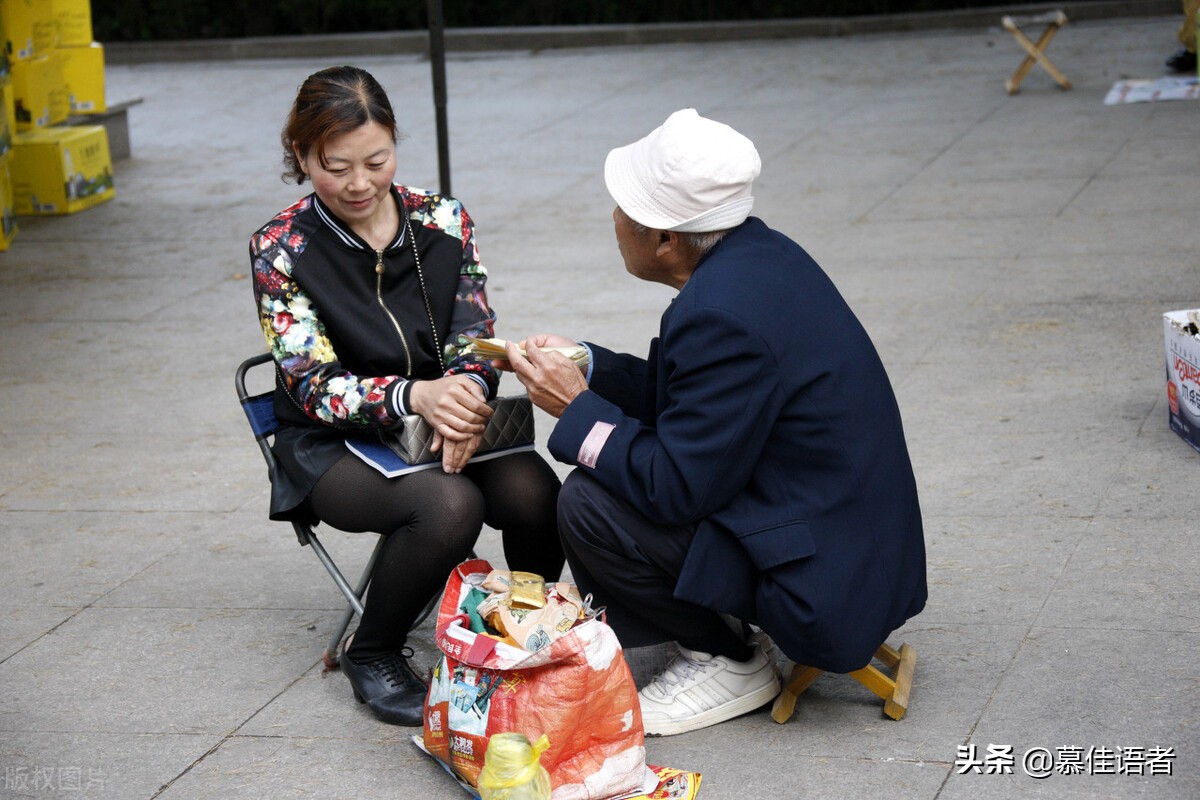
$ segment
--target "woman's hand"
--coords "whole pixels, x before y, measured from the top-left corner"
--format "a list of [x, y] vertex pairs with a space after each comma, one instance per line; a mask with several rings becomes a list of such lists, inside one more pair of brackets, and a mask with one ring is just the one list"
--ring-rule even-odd
[[434, 429], [436, 434], [447, 440], [463, 442], [482, 433], [493, 411], [486, 403], [484, 390], [477, 382], [463, 375], [455, 375], [432, 380], [415, 381], [409, 395], [409, 404], [413, 411], [421, 415]]
[[435, 430], [430, 449], [434, 452], [442, 450], [442, 469], [448, 473], [460, 473], [482, 442], [482, 434], [493, 411], [486, 403], [484, 391], [477, 382], [465, 376], [457, 375], [432, 380], [415, 382], [409, 395], [409, 403], [413, 411], [421, 415]]
[[477, 434], [464, 441], [458, 441], [447, 439], [443, 440], [440, 434], [435, 434], [434, 440], [430, 446], [435, 452], [440, 446], [442, 450], [442, 468], [447, 474], [460, 473], [471, 459], [483, 440], [482, 434]]

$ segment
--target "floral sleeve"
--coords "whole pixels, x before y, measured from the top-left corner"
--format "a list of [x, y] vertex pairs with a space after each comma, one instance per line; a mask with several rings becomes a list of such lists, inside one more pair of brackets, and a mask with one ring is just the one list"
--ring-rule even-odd
[[301, 243], [291, 230], [291, 218], [285, 213], [251, 238], [250, 249], [255, 297], [266, 342], [284, 380], [286, 391], [304, 413], [314, 420], [338, 427], [388, 427], [395, 423], [387, 411], [387, 389], [398, 377], [359, 377], [342, 367], [310, 300], [292, 278], [292, 248]]
[[489, 397], [494, 396], [499, 383], [499, 375], [489, 362], [477, 360], [473, 354], [464, 350], [467, 343], [462, 337], [491, 338], [494, 334], [495, 314], [489, 306], [486, 291], [487, 271], [480, 261], [475, 239], [473, 221], [459, 201], [437, 195], [420, 196], [415, 194], [408, 197], [421, 200], [420, 205], [412, 210], [418, 212], [422, 224], [437, 228], [462, 241], [462, 257], [449, 335], [444, 343], [446, 374], [468, 374], [479, 380], [486, 386]]

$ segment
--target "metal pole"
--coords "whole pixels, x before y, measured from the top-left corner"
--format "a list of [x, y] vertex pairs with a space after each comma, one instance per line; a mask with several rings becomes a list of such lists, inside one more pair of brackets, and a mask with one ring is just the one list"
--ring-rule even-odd
[[440, 188], [442, 195], [451, 195], [450, 162], [446, 111], [447, 101], [445, 70], [445, 57], [443, 11], [442, 0], [427, 0], [430, 54], [436, 122]]

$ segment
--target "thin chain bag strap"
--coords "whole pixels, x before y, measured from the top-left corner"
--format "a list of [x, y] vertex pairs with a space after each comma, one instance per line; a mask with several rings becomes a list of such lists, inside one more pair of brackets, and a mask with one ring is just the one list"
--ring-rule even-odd
[[422, 293], [424, 304], [431, 327], [431, 332], [435, 345], [439, 365], [441, 372], [445, 373], [445, 365], [443, 349], [436, 328], [419, 254], [415, 239], [415, 235], [408, 212], [403, 215], [415, 261], [418, 278]]
[[[531, 449], [534, 441], [534, 419], [532, 405], [527, 395], [496, 398], [489, 403], [494, 412], [484, 433], [484, 440], [477, 452], [480, 456], [490, 452]], [[440, 459], [440, 453], [430, 452], [434, 430], [419, 414], [410, 414], [405, 417], [402, 426], [392, 434], [383, 436], [384, 443], [411, 464], [429, 463]], [[434, 320], [412, 225], [409, 216], [405, 213], [405, 222], [413, 251], [425, 306], [430, 323], [441, 370], [445, 371], [444, 355]]]

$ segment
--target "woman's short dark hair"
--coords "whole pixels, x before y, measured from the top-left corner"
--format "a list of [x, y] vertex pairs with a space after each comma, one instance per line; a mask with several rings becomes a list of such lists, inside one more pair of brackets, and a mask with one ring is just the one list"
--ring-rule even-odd
[[312, 74], [301, 84], [281, 135], [284, 168], [283, 179], [302, 184], [306, 177], [297, 154], [305, 156], [314, 149], [321, 164], [326, 165], [325, 146], [330, 138], [352, 131], [373, 121], [388, 129], [394, 143], [399, 140], [394, 113], [385, 91], [371, 74], [357, 67], [342, 66], [328, 68]]

